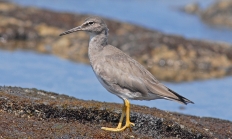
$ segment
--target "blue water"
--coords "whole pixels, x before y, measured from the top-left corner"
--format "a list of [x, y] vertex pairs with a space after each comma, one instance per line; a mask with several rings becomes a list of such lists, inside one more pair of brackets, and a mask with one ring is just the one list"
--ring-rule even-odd
[[[122, 100], [116, 96], [106, 91], [97, 80], [90, 66], [82, 64], [79, 64], [50, 55], [39, 54], [32, 52], [18, 51], [12, 52], [0, 50], [0, 85], [25, 87], [30, 88], [36, 88], [48, 91], [56, 92], [62, 94], [66, 94], [80, 99], [89, 100], [96, 100], [100, 101], [122, 103]], [[164, 110], [173, 111], [188, 114], [200, 116], [215, 117], [232, 121], [232, 100], [231, 102], [232, 94], [232, 77], [226, 77], [226, 78], [206, 80], [207, 81], [198, 81], [183, 83], [163, 83], [180, 94], [196, 103], [185, 106], [175, 102], [164, 100], [142, 101], [132, 101], [133, 104], [145, 105], [151, 107], [155, 107]], [[185, 109], [181, 111], [180, 106], [183, 106]]]
[[204, 39], [210, 40], [227, 42], [232, 43], [232, 29], [225, 28], [219, 27], [212, 27], [203, 23], [196, 15], [191, 15], [181, 12], [178, 8], [190, 3], [195, 2], [199, 2], [200, 6], [204, 8], [213, 3], [216, 0], [172, 0], [174, 1], [168, 0], [84, 0], [86, 1], [78, 0], [28, 0], [10, 0], [16, 3], [20, 4], [24, 6], [32, 6], [66, 12], [83, 13], [93, 15], [97, 15], [113, 19], [131, 23], [143, 26], [148, 28], [157, 30], [161, 31], [165, 33], [181, 35], [187, 38]]

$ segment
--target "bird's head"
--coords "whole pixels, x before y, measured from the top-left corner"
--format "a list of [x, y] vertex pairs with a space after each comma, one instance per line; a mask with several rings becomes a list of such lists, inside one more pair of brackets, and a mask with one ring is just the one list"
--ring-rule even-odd
[[60, 34], [60, 36], [64, 35], [78, 31], [84, 31], [88, 32], [92, 34], [99, 34], [103, 32], [107, 35], [108, 30], [107, 26], [102, 19], [101, 19], [97, 17], [90, 17], [86, 19], [82, 25], [66, 31]]

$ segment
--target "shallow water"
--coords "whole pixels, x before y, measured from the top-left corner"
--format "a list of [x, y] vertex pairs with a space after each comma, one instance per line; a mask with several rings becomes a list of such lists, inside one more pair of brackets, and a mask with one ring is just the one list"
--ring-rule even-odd
[[[50, 55], [39, 54], [32, 52], [18, 51], [14, 52], [4, 51], [0, 50], [0, 85], [34, 88], [70, 95], [80, 99], [122, 103], [122, 100], [105, 90], [97, 80], [90, 66], [82, 64], [79, 64]], [[155, 107], [164, 110], [173, 111], [192, 115], [213, 117], [225, 119], [232, 121], [232, 100], [231, 102], [232, 94], [231, 92], [232, 88], [232, 77], [226, 77], [226, 78], [206, 80], [207, 81], [198, 81], [182, 83], [163, 83], [180, 94], [192, 100], [196, 104], [183, 105], [170, 101], [164, 100], [142, 101], [132, 101], [133, 104], [146, 105], [144, 106]], [[185, 108], [182, 110], [180, 109], [180, 105]]]
[[20, 4], [24, 6], [32, 6], [66, 12], [81, 13], [103, 16], [109, 18], [140, 25], [148, 28], [158, 30], [167, 33], [180, 35], [188, 38], [207, 39], [207, 40], [222, 41], [232, 43], [232, 29], [225, 28], [219, 27], [212, 27], [202, 23], [200, 19], [195, 15], [191, 15], [184, 13], [176, 9], [178, 8], [192, 2], [198, 2], [203, 9], [215, 0], [176, 0], [172, 1], [168, 0], [109, 0], [88, 0], [84, 1], [78, 0], [33, 0], [10, 0], [16, 3]]

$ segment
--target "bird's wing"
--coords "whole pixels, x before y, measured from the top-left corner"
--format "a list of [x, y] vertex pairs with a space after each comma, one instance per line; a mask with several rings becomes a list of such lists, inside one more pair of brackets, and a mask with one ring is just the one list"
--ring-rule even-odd
[[139, 92], [143, 95], [145, 96], [148, 95], [148, 90], [142, 79], [141, 77], [140, 79], [142, 73], [138, 73], [136, 72], [140, 72], [138, 66], [141, 66], [139, 65], [134, 65], [136, 64], [134, 60], [132, 58], [132, 60], [128, 57], [125, 55], [114, 54], [112, 55], [105, 56], [105, 61], [100, 64], [102, 68], [100, 71], [99, 75], [105, 83], [106, 84], [115, 90], [116, 89], [115, 86], [119, 87], [123, 89], [127, 89], [131, 91], [132, 92]]
[[152, 99], [152, 95], [167, 99], [174, 100], [185, 104], [189, 102], [192, 103], [189, 100], [181, 96], [175, 92], [165, 86], [161, 83], [146, 69], [139, 63], [127, 55], [123, 53], [119, 52], [120, 53], [116, 53], [109, 55], [105, 56], [105, 60], [103, 64], [102, 62], [102, 67], [104, 67], [104, 69], [100, 75], [103, 81], [113, 88], [116, 86], [121, 88], [130, 90], [132, 92], [138, 92], [141, 94], [141, 98], [146, 98], [150, 96]]

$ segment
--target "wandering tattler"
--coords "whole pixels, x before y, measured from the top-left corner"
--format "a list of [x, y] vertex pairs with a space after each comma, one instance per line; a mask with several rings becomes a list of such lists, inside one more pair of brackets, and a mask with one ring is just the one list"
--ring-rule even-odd
[[[123, 52], [117, 48], [107, 43], [108, 32], [109, 30], [107, 26], [103, 20], [97, 17], [91, 17], [86, 19], [82, 25], [61, 33], [60, 36], [68, 34], [73, 32], [80, 31], [84, 31], [89, 33], [90, 37], [88, 50], [88, 54], [92, 68], [101, 84], [110, 92], [116, 95], [124, 100], [121, 117], [117, 127], [113, 128], [102, 127], [102, 129], [109, 131], [122, 131], [127, 128], [131, 128], [135, 124], [130, 122], [130, 104], [128, 99], [139, 100], [143, 100], [164, 99], [176, 101], [184, 104], [193, 103], [193, 102], [182, 96], [178, 94], [161, 83], [146, 69], [139, 63]], [[122, 128], [122, 123], [125, 116], [126, 116], [126, 123]]]

